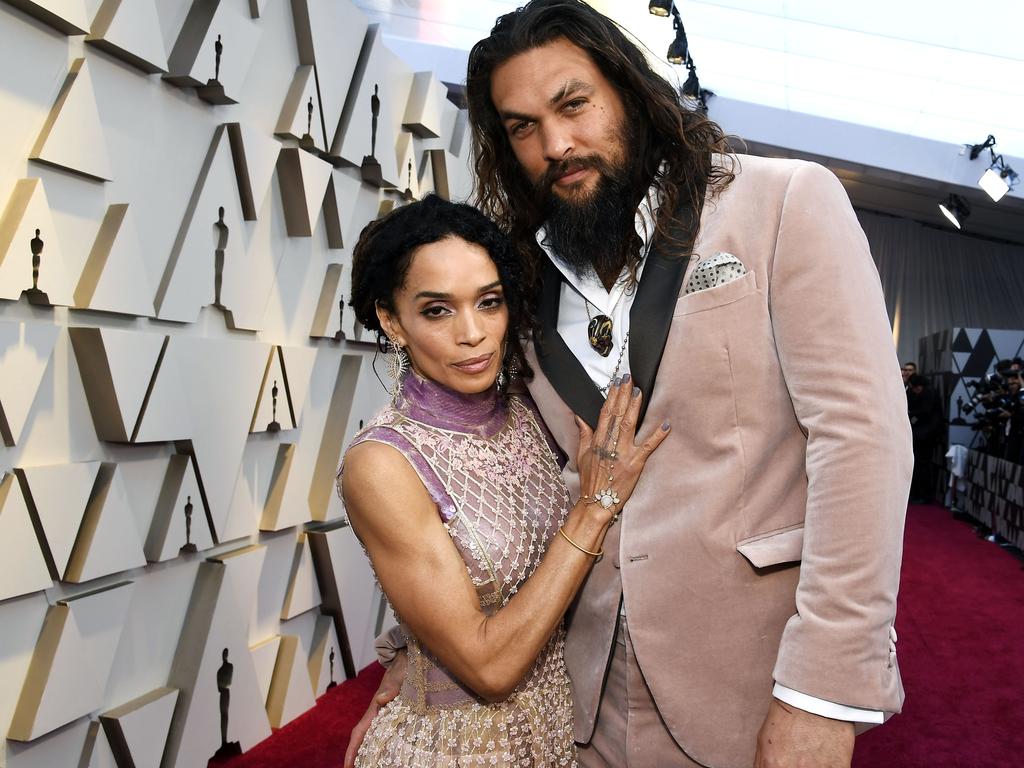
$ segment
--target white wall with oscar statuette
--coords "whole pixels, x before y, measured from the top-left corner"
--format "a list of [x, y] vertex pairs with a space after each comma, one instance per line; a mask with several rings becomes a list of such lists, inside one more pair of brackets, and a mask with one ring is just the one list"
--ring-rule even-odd
[[[406, 61], [352, 0], [0, 0], [0, 419], [0, 768], [201, 766], [215, 755], [246, 750], [313, 706], [317, 697], [373, 660], [372, 637], [393, 621], [335, 494], [335, 474], [346, 443], [388, 398], [371, 368], [374, 347], [345, 304], [349, 298], [352, 250], [363, 227], [382, 213], [431, 191], [465, 200], [472, 182], [465, 120], [436, 71]], [[379, 169], [368, 173], [363, 160], [371, 154]]]

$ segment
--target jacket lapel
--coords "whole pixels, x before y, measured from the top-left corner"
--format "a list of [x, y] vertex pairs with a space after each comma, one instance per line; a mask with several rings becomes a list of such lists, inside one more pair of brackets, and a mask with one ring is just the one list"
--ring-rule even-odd
[[[669, 332], [672, 325], [673, 312], [690, 258], [690, 254], [699, 226], [702, 207], [696, 210], [682, 203], [678, 208], [673, 219], [670, 239], [656, 238], [645, 264], [630, 311], [629, 349], [630, 371], [634, 384], [642, 390], [643, 398], [637, 428], [641, 425], [647, 410]], [[704, 190], [700, 189], [699, 199], [703, 202]]]
[[562, 275], [550, 260], [545, 257], [545, 269], [542, 279], [541, 293], [538, 311], [540, 328], [535, 348], [540, 366], [554, 388], [566, 404], [590, 426], [595, 429], [604, 400], [603, 396], [557, 330], [557, 323], [562, 280]]
[[[689, 252], [697, 233], [701, 212], [684, 203], [677, 209], [669, 239], [656, 238], [648, 255], [630, 311], [629, 356], [631, 377], [644, 395], [639, 422], [643, 422], [672, 321], [673, 311], [689, 261]], [[591, 427], [595, 428], [605, 398], [558, 332], [557, 327], [562, 275], [550, 259], [545, 258], [538, 312], [539, 330], [535, 346], [540, 367], [564, 402]], [[704, 192], [701, 188], [699, 198], [703, 202]]]

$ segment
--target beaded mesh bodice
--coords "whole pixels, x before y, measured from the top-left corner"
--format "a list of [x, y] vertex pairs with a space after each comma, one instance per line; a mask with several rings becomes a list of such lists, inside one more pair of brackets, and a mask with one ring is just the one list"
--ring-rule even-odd
[[[493, 391], [474, 396], [461, 395], [409, 374], [400, 399], [377, 415], [355, 439], [353, 445], [370, 440], [393, 445], [411, 462], [438, 507], [439, 515], [463, 559], [484, 611], [492, 614], [509, 601], [535, 569], [569, 509], [569, 497], [555, 456], [532, 408], [516, 396], [503, 401]], [[564, 631], [559, 627], [527, 675], [507, 701], [489, 705], [456, 680], [398, 619], [408, 645], [409, 671], [400, 696], [378, 715], [360, 753], [359, 765], [454, 766], [482, 764], [511, 766], [574, 765], [570, 691], [562, 657]]]

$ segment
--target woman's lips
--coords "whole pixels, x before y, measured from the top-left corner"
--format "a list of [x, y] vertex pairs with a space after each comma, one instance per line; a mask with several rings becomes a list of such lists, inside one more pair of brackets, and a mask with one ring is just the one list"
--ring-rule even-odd
[[466, 373], [475, 374], [484, 372], [489, 366], [494, 353], [488, 353], [488, 354], [453, 364], [457, 368]]

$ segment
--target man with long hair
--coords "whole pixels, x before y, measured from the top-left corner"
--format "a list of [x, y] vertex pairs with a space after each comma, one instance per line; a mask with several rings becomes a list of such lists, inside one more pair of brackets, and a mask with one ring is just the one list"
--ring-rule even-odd
[[681, 105], [679, 96], [612, 21], [577, 0], [537, 0], [503, 17], [470, 54], [467, 84], [479, 205], [511, 235], [538, 290], [535, 379], [530, 389], [563, 450], [573, 456], [573, 413], [592, 423], [610, 379], [629, 373], [650, 404], [645, 419], [670, 420], [676, 428], [609, 537], [619, 555], [597, 565], [571, 614], [566, 660], [573, 681], [581, 761], [588, 765], [848, 765], [856, 723], [878, 722], [901, 706], [902, 692], [892, 644], [902, 527], [910, 469], [910, 443], [895, 355], [879, 282], [861, 230], [837, 179], [818, 165], [731, 156], [719, 126]]
[[[575, 701], [575, 736], [583, 766], [837, 767], [850, 765], [856, 727], [880, 722], [901, 708], [903, 694], [895, 653], [895, 616], [903, 527], [912, 458], [904, 395], [877, 272], [848, 199], [836, 177], [817, 164], [733, 155], [719, 127], [689, 108], [616, 24], [579, 0], [534, 0], [499, 21], [470, 52], [467, 85], [479, 206], [511, 236], [536, 297], [533, 336], [527, 355], [536, 375], [528, 387], [554, 437], [568, 456], [576, 455], [579, 420], [594, 424], [609, 385], [627, 375], [644, 396], [640, 419], [674, 426], [604, 543], [608, 556], [596, 564], [569, 614], [565, 655]], [[571, 490], [578, 486], [572, 461], [564, 471]]]

